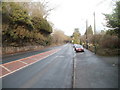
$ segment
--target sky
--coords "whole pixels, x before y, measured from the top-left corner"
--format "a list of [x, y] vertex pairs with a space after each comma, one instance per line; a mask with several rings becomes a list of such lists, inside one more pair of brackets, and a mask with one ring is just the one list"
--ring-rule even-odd
[[50, 8], [51, 7], [55, 7], [55, 8], [50, 14], [48, 18], [48, 20], [52, 22], [54, 25], [54, 27], [60, 30], [64, 31], [65, 34], [71, 36], [75, 28], [79, 28], [80, 33], [83, 35], [85, 33], [86, 27], [86, 20], [88, 20], [88, 26], [91, 25], [94, 30], [93, 26], [94, 28], [94, 21], [93, 14], [95, 10], [96, 16], [96, 31], [99, 32], [101, 30], [108, 29], [105, 26], [105, 18], [103, 14], [104, 13], [112, 13], [112, 10], [114, 6], [113, 7], [114, 3], [114, 0], [47, 0], [45, 1], [49, 1]]
[[[51, 11], [47, 19], [54, 24], [54, 28], [56, 28], [56, 29], [64, 31], [65, 34], [69, 36], [71, 36], [72, 35], [75, 28], [79, 28], [79, 30], [82, 36], [85, 32], [86, 28], [86, 19], [88, 22], [88, 26], [91, 25], [93, 30], [94, 30], [94, 19], [93, 14], [95, 11], [96, 17], [96, 32], [100, 32], [100, 31], [105, 29], [106, 31], [107, 27], [105, 27], [106, 22], [103, 13], [107, 14], [112, 13], [112, 11], [115, 6], [114, 7], [115, 3], [116, 0], [45, 0], [45, 1], [50, 3], [48, 3], [49, 8], [53, 8], [55, 9]], [[44, 1], [44, 0], [32, 0], [34, 3], [34, 1], [37, 2]], [[18, 1], [22, 1], [20, 2], [26, 1], [30, 1], [28, 0], [15, 0]], [[9, 1], [11, 0], [7, 0]]]

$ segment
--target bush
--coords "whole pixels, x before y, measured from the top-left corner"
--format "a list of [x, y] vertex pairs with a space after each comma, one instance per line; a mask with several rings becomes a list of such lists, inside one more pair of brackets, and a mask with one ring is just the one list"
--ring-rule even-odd
[[45, 19], [41, 17], [33, 17], [32, 20], [32, 22], [35, 28], [36, 29], [40, 32], [45, 34], [49, 34], [52, 33], [52, 28], [46, 19]]
[[52, 34], [52, 28], [48, 21], [42, 17], [34, 17], [34, 18], [29, 15], [29, 11], [28, 13], [27, 10], [23, 8], [24, 7], [18, 4], [19, 3], [11, 2], [3, 2], [2, 5], [2, 17], [3, 15], [2, 21], [3, 25], [2, 26], [2, 38], [3, 46], [22, 46], [27, 44], [28, 45], [32, 44], [31, 45], [35, 44], [44, 45], [42, 46], [50, 45], [51, 40], [50, 35], [51, 32]]
[[120, 46], [118, 42], [118, 37], [116, 36], [105, 35], [101, 37], [103, 38], [100, 39], [99, 46], [102, 48], [108, 48], [112, 49], [120, 47]]

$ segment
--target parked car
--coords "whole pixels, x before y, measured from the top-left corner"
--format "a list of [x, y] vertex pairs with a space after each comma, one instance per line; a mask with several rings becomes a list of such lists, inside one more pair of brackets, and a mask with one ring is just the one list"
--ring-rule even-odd
[[76, 52], [84, 52], [84, 49], [82, 45], [76, 45], [74, 48]]

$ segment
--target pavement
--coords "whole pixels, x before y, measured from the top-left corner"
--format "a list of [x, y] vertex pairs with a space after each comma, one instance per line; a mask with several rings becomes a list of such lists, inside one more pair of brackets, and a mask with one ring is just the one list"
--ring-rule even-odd
[[74, 64], [75, 62], [74, 69], [74, 83], [73, 87], [76, 88], [118, 88], [118, 65], [117, 67], [118, 61], [118, 57], [112, 57], [98, 56], [91, 52], [85, 49], [85, 52], [77, 53], [75, 53]]

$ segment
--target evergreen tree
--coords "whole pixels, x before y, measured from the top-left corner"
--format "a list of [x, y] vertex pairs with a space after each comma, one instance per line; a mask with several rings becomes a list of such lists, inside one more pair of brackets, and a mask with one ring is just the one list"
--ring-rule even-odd
[[81, 35], [78, 28], [75, 28], [74, 32], [73, 33], [73, 43], [76, 44], [80, 44], [80, 35]]
[[[87, 29], [87, 35], [93, 35], [93, 32], [91, 24]], [[86, 36], [86, 31], [85, 34]]]
[[[114, 31], [115, 34], [116, 32], [116, 36], [117, 34], [120, 39], [120, 1], [117, 1], [116, 4], [116, 6], [112, 14], [104, 14], [107, 22], [107, 27], [113, 28], [111, 29], [114, 30]], [[110, 32], [113, 33], [113, 32], [113, 31], [108, 31], [110, 34]]]

